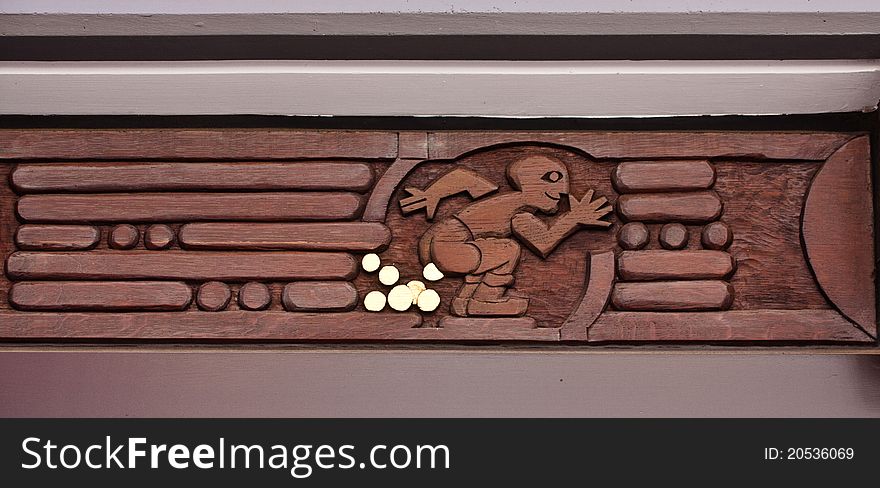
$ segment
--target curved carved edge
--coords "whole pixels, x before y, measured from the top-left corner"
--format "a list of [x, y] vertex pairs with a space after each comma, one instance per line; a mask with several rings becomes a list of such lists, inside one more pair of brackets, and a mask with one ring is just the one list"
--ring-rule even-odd
[[388, 168], [375, 185], [371, 193], [363, 212], [362, 220], [366, 222], [384, 222], [386, 218], [391, 197], [399, 184], [408, 176], [411, 171], [427, 160], [421, 159], [396, 159]]
[[832, 305], [843, 315], [875, 338], [877, 331], [875, 306], [873, 208], [870, 169], [870, 152], [868, 136], [861, 136], [850, 141], [829, 157], [816, 174], [807, 193], [802, 219], [801, 232], [807, 261], [821, 290]]
[[579, 341], [588, 340], [588, 329], [605, 309], [609, 301], [615, 277], [615, 256], [613, 251], [589, 254], [589, 273], [582, 300], [574, 311], [561, 326], [561, 340]]

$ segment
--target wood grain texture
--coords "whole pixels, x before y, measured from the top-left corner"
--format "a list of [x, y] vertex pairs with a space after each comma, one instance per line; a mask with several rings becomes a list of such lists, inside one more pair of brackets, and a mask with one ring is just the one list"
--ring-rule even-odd
[[622, 251], [618, 257], [617, 268], [620, 279], [632, 281], [721, 279], [728, 277], [735, 270], [735, 262], [733, 256], [722, 251], [700, 250], [682, 250], [678, 251], [656, 250], [646, 250], [642, 251]]
[[392, 195], [398, 188], [399, 184], [404, 180], [411, 171], [424, 161], [417, 159], [396, 159], [382, 175], [374, 187], [367, 202], [363, 213], [362, 220], [369, 222], [384, 222], [386, 218]]
[[393, 132], [365, 131], [325, 131], [282, 129], [145, 129], [124, 130], [104, 129], [5, 129], [0, 131], [0, 159], [67, 159], [71, 160], [126, 159], [246, 159], [254, 160], [283, 159], [334, 158], [392, 159], [397, 156], [397, 134]]
[[285, 309], [292, 311], [346, 311], [351, 310], [358, 304], [358, 292], [349, 282], [317, 281], [300, 281], [287, 284], [284, 288], [282, 298]]
[[22, 225], [17, 230], [15, 236], [16, 248], [23, 250], [38, 250], [42, 251], [59, 250], [86, 250], [96, 246], [100, 238], [100, 231], [97, 227], [84, 225]]
[[357, 272], [357, 262], [353, 255], [342, 253], [277, 252], [194, 252], [169, 250], [162, 252], [146, 251], [112, 252], [89, 251], [85, 252], [15, 252], [7, 260], [7, 274], [14, 279], [104, 280], [123, 279], [176, 279], [199, 280], [232, 280], [351, 279]]
[[667, 341], [742, 341], [746, 340], [787, 341], [873, 342], [872, 338], [857, 328], [834, 310], [764, 310], [732, 311], [718, 312], [680, 313], [648, 312], [606, 312], [594, 323], [589, 332], [590, 342]]
[[626, 220], [649, 222], [670, 222], [701, 223], [713, 221], [721, 215], [723, 205], [716, 193], [709, 191], [702, 192], [635, 194], [623, 195], [618, 198], [616, 209], [619, 215]]
[[11, 175], [13, 188], [19, 193], [79, 192], [83, 193], [102, 192], [186, 191], [225, 190], [250, 191], [263, 190], [342, 190], [363, 191], [368, 189], [372, 182], [372, 172], [368, 164], [356, 162], [206, 162], [197, 163], [187, 162], [109, 163], [38, 163], [19, 164]]
[[226, 308], [230, 302], [232, 295], [230, 287], [224, 283], [216, 281], [210, 281], [199, 286], [196, 295], [196, 302], [199, 309], [211, 312], [217, 312]]
[[406, 331], [421, 324], [419, 315], [411, 313], [377, 314], [362, 312], [322, 313], [226, 311], [215, 313], [195, 311], [188, 312], [92, 313], [0, 312], [0, 339], [88, 339], [185, 340], [298, 341], [325, 340], [329, 341], [350, 340], [362, 341], [407, 339]]
[[384, 249], [391, 242], [391, 232], [384, 224], [369, 222], [350, 222], [331, 223], [195, 223], [182, 226], [178, 236], [182, 247], [192, 249], [261, 250], [323, 250], [374, 251]]
[[561, 326], [561, 340], [585, 340], [587, 336], [587, 331], [592, 324], [606, 308], [609, 302], [615, 277], [615, 255], [611, 251], [603, 253], [595, 253], [590, 255], [589, 273], [586, 280], [583, 298], [572, 313]]
[[873, 220], [873, 206], [871, 186], [869, 137], [863, 136], [849, 142], [828, 159], [813, 180], [805, 204], [802, 225], [802, 233], [809, 264], [820, 286], [828, 298], [843, 314], [873, 336], [877, 333], [876, 314], [874, 237]]
[[18, 282], [13, 284], [9, 294], [9, 301], [16, 308], [23, 310], [46, 311], [167, 311], [184, 310], [192, 301], [192, 291], [187, 284], [180, 282]]
[[673, 281], [616, 283], [612, 291], [611, 302], [616, 310], [645, 311], [688, 311], [721, 310], [729, 308], [733, 299], [733, 291], [728, 283], [721, 281], [707, 281]]
[[537, 325], [536, 321], [530, 317], [509, 317], [489, 318], [467, 317], [452, 317], [448, 316], [442, 318], [439, 322], [439, 326], [450, 331], [454, 330], [458, 331], [467, 332], [481, 331], [484, 332], [502, 330], [507, 331], [520, 329], [525, 330], [535, 329]]
[[9, 185], [4, 183], [9, 181], [9, 176], [14, 166], [7, 164], [0, 164], [0, 262], [2, 262], [4, 273], [0, 273], [0, 310], [2, 310], [10, 308], [7, 298], [9, 289], [11, 284], [7, 277], [5, 272], [6, 266], [6, 257], [10, 254], [15, 251], [14, 237], [19, 224], [15, 215], [15, 201], [16, 197]]
[[18, 200], [17, 213], [23, 221], [54, 223], [87, 222], [148, 222], [208, 220], [279, 221], [302, 220], [345, 220], [355, 218], [359, 213], [362, 201], [360, 195], [343, 192], [312, 192], [273, 193], [142, 193], [120, 194], [61, 194], [25, 195]]
[[823, 161], [854, 135], [842, 133], [814, 133], [714, 132], [554, 132], [541, 131], [497, 132], [446, 131], [429, 133], [429, 154], [432, 159], [452, 159], [481, 148], [516, 143], [540, 142], [570, 147], [586, 153], [595, 158], [672, 158], [697, 157], [766, 159]]
[[416, 159], [423, 160], [428, 158], [428, 133], [421, 131], [402, 131], [398, 133], [399, 143], [398, 158], [405, 159]]
[[612, 181], [617, 191], [621, 193], [642, 193], [702, 190], [711, 188], [715, 181], [715, 171], [708, 161], [690, 160], [680, 161], [621, 162], [612, 174]]

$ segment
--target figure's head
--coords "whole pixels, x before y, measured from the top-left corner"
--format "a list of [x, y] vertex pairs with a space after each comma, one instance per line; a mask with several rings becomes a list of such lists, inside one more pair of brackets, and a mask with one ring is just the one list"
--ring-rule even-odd
[[556, 213], [562, 196], [569, 193], [569, 175], [566, 167], [563, 162], [558, 159], [547, 156], [529, 156], [509, 164], [507, 171], [508, 178], [514, 188], [521, 191], [527, 204], [545, 213]]

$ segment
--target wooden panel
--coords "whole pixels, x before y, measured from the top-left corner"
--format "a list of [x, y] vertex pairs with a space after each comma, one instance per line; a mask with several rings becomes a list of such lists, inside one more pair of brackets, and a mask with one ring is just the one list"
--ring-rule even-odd
[[238, 223], [197, 223], [184, 225], [179, 231], [179, 239], [183, 247], [193, 249], [254, 250], [328, 250], [373, 251], [385, 248], [391, 242], [391, 232], [385, 225], [378, 223], [355, 222], [351, 223], [255, 223], [248, 224]]
[[9, 299], [13, 306], [22, 310], [67, 311], [89, 310], [104, 311], [118, 310], [167, 311], [184, 310], [192, 300], [192, 291], [189, 286], [180, 282], [19, 282], [13, 285], [9, 293]]
[[62, 129], [34, 131], [6, 129], [0, 131], [0, 159], [24, 158], [29, 159], [174, 159], [178, 158], [199, 159], [292, 159], [348, 157], [360, 158], [391, 159], [397, 156], [397, 134], [392, 132], [327, 131], [306, 131], [275, 129], [234, 130], [230, 129], [181, 129], [95, 130]]
[[6, 271], [13, 279], [56, 279], [65, 280], [84, 279], [88, 280], [123, 279], [254, 280], [313, 279], [349, 279], [355, 276], [357, 263], [352, 255], [341, 253], [319, 253], [297, 252], [272, 253], [254, 252], [245, 253], [223, 252], [211, 252], [191, 253], [183, 251], [132, 251], [128, 252], [15, 252], [8, 258]]
[[353, 219], [361, 208], [361, 197], [355, 193], [302, 192], [298, 193], [146, 193], [79, 195], [25, 195], [19, 199], [17, 210], [19, 216], [25, 221], [55, 223], [78, 222], [151, 222], [197, 220], [244, 220], [248, 221], [327, 220]]
[[216, 162], [194, 163], [164, 163], [19, 164], [11, 175], [13, 188], [20, 193], [75, 192], [113, 192], [235, 190], [347, 190], [362, 191], [371, 187], [372, 173], [368, 164], [349, 162], [324, 162], [264, 163], [251, 162], [223, 163]]
[[[77, 156], [15, 159], [1, 166], [6, 177], [0, 185], [0, 248], [6, 272], [0, 280], [1, 338], [51, 341], [53, 337], [89, 341], [140, 340], [183, 341], [371, 341], [589, 344], [620, 342], [871, 342], [874, 327], [872, 216], [867, 139], [860, 134], [805, 132], [431, 132], [263, 131], [269, 139], [300, 138], [284, 156], [240, 135], [249, 131], [180, 131], [180, 148], [216, 143], [220, 133], [245, 144], [228, 157], [173, 154], [159, 162], [140, 146], [128, 156], [103, 152], [92, 133], [111, 133], [109, 147], [126, 137], [156, 143], [156, 131], [34, 131], [17, 131], [32, 149], [64, 134], [71, 146], [90, 140]], [[391, 157], [375, 158], [348, 146], [389, 136], [394, 145]], [[307, 140], [327, 143], [325, 156], [294, 156], [294, 146]]]
[[826, 310], [751, 310], [747, 311], [735, 311], [688, 313], [626, 312], [606, 312], [595, 322], [589, 332], [590, 341], [598, 342], [613, 341], [729, 341], [752, 340], [787, 341], [841, 341], [874, 342], [873, 339], [856, 328], [838, 313]]

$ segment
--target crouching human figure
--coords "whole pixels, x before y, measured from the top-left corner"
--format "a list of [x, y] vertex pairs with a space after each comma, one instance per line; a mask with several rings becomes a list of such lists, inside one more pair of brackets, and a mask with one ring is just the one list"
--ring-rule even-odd
[[[458, 316], [522, 316], [528, 308], [528, 298], [509, 296], [507, 292], [514, 282], [514, 274], [520, 259], [522, 243], [545, 259], [562, 241], [581, 227], [609, 227], [611, 223], [600, 219], [613, 210], [604, 197], [592, 200], [594, 190], [588, 190], [580, 200], [571, 195], [568, 170], [561, 160], [549, 156], [533, 155], [509, 163], [506, 173], [513, 190], [471, 203], [457, 213], [432, 225], [419, 241], [419, 256], [423, 265], [433, 262], [444, 274], [464, 275], [464, 283], [451, 303], [452, 313]], [[474, 200], [499, 190], [496, 185], [474, 172], [463, 168], [456, 168], [440, 177], [423, 190], [411, 187], [404, 190], [411, 195], [399, 201], [404, 214], [425, 208], [428, 220], [432, 220], [441, 199], [466, 191]], [[570, 209], [548, 224], [536, 216], [536, 212], [551, 215], [558, 213], [563, 197], [568, 199]]]

